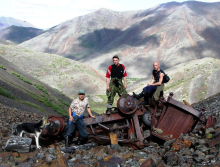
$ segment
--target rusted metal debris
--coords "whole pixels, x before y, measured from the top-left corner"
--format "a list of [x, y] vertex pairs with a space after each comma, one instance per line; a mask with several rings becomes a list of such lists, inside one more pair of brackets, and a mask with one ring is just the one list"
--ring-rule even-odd
[[218, 137], [214, 139], [209, 143], [209, 147], [216, 146], [214, 145], [220, 144], [220, 136], [218, 136]]
[[[146, 145], [145, 141], [148, 140], [148, 141], [153, 140], [154, 137], [160, 138], [164, 141], [173, 139], [179, 137], [183, 132], [183, 134], [191, 132], [198, 122], [202, 116], [202, 112], [194, 109], [186, 102], [184, 104], [172, 98], [173, 94], [171, 92], [167, 100], [162, 97], [160, 97], [158, 102], [156, 102], [152, 99], [152, 104], [147, 106], [139, 105], [136, 99], [129, 95], [123, 95], [118, 99], [117, 103], [117, 107], [110, 114], [106, 114], [100, 115], [95, 118], [87, 117], [84, 118], [84, 121], [87, 126], [87, 130], [89, 137], [87, 142], [95, 142], [99, 144], [109, 144], [111, 140], [110, 139], [110, 133], [115, 132], [113, 133], [117, 136], [117, 140], [119, 144], [136, 148], [142, 148]], [[43, 131], [41, 138], [43, 139], [56, 141], [63, 131], [65, 127], [65, 122], [63, 117], [57, 116], [49, 116], [48, 119], [50, 122], [49, 126]], [[215, 121], [215, 117], [210, 117], [207, 122], [207, 127], [214, 125]], [[151, 134], [150, 138], [144, 138], [144, 130], [151, 129]], [[80, 133], [76, 132], [73, 141], [76, 141]]]

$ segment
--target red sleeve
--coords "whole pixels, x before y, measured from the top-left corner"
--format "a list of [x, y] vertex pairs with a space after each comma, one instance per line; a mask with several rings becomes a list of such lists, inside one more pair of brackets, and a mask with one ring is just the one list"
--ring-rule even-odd
[[122, 64], [123, 69], [124, 69], [123, 73], [123, 77], [126, 77], [127, 75], [126, 70], [124, 65]]
[[111, 74], [111, 70], [112, 66], [110, 65], [107, 70], [106, 75], [107, 78], [110, 78]]

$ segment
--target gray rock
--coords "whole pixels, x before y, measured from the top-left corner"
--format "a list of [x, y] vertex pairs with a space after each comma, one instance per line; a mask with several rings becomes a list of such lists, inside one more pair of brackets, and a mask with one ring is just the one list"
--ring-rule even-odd
[[51, 154], [47, 154], [46, 156], [46, 160], [47, 162], [51, 162], [53, 159], [57, 159], [55, 158], [57, 157]]
[[23, 153], [28, 152], [30, 151], [32, 139], [28, 138], [26, 138], [18, 136], [11, 136], [11, 138], [7, 140], [5, 147], [5, 150], [10, 151], [14, 151]]
[[17, 166], [18, 167], [31, 167], [31, 163], [29, 162], [24, 162], [26, 163], [22, 163]]

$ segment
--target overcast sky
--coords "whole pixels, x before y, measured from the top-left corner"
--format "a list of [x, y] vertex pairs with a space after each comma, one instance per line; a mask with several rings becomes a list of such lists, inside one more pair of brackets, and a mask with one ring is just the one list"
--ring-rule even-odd
[[[146, 9], [153, 7], [155, 5], [168, 2], [170, 1], [165, 0], [155, 0], [151, 1], [143, 0], [0, 0], [0, 16], [11, 17], [25, 21], [26, 21], [34, 25], [38, 28], [44, 29], [49, 28], [73, 18], [79, 16], [87, 14], [95, 11], [101, 8], [105, 8], [117, 11], [126, 11]], [[216, 0], [205, 0], [207, 1], [200, 0], [206, 2], [219, 2]], [[182, 2], [184, 1], [178, 0], [176, 2]]]

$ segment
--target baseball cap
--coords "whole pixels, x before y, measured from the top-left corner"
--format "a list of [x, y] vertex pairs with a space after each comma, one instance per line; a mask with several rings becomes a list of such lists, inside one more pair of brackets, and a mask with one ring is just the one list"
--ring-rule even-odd
[[84, 94], [85, 96], [85, 91], [82, 89], [80, 89], [78, 93], [80, 96], [80, 94]]

